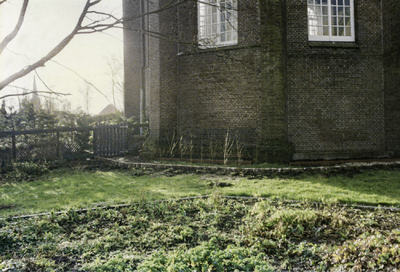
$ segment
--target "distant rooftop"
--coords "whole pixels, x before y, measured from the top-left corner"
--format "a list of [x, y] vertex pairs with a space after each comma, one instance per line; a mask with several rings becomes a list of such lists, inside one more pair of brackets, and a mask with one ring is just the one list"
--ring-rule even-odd
[[117, 113], [119, 112], [117, 108], [114, 105], [110, 104], [104, 108], [98, 115], [99, 116], [101, 115], [105, 115]]

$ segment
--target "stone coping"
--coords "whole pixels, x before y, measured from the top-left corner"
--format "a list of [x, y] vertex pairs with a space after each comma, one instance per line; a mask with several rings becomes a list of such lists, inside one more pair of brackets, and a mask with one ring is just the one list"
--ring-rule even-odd
[[188, 165], [166, 164], [151, 163], [141, 162], [127, 161], [123, 158], [117, 159], [113, 158], [95, 157], [95, 159], [115, 166], [127, 168], [152, 168], [158, 170], [164, 170], [171, 169], [184, 172], [203, 173], [239, 174], [250, 175], [262, 175], [260, 176], [278, 174], [300, 174], [304, 172], [310, 173], [327, 172], [338, 172], [355, 170], [378, 169], [387, 169], [400, 168], [400, 161], [386, 162], [364, 162], [352, 163], [330, 166], [295, 167], [279, 168], [230, 167], [218, 166], [208, 166]]

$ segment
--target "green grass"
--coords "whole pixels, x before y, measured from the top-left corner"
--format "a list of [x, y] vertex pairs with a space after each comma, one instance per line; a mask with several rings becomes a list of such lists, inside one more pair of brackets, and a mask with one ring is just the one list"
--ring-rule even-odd
[[350, 207], [322, 206], [317, 207], [306, 203], [275, 203], [270, 201], [225, 199], [213, 194], [211, 198], [182, 201], [172, 201], [153, 203], [146, 202], [122, 208], [90, 210], [86, 213], [77, 213], [72, 210], [57, 214], [20, 220], [0, 220], [0, 271], [139, 271], [143, 272], [192, 271], [265, 271], [367, 271], [395, 271], [399, 266], [400, 216], [398, 212], [382, 210], [354, 209]]
[[387, 205], [400, 206], [400, 171], [371, 170], [351, 177], [341, 175], [330, 177], [319, 175], [304, 175], [303, 177], [282, 179], [282, 178], [267, 179], [267, 178], [251, 180], [244, 179], [232, 180], [233, 186], [221, 188], [221, 193], [232, 195], [257, 195], [274, 198], [313, 201], [321, 201], [329, 203], [339, 203], [379, 205]]
[[65, 169], [53, 171], [35, 181], [31, 182], [4, 184], [0, 186], [0, 205], [14, 205], [13, 209], [0, 209], [0, 216], [5, 216], [19, 214], [28, 214], [53, 210], [76, 208], [90, 207], [98, 205], [110, 205], [123, 203], [138, 202], [142, 200], [157, 200], [184, 197], [185, 196], [203, 195], [209, 192], [210, 186], [202, 181], [198, 176], [184, 175], [180, 175], [172, 177], [167, 177], [156, 175], [135, 176], [136, 171], [98, 171], [94, 172], [74, 171]]
[[[59, 210], [136, 202], [143, 200], [157, 200], [209, 194], [214, 190], [223, 195], [263, 196], [280, 199], [288, 199], [312, 201], [322, 201], [332, 203], [353, 203], [375, 205], [387, 205], [400, 206], [400, 171], [370, 170], [350, 177], [342, 175], [329, 177], [325, 175], [303, 175], [299, 177], [250, 179], [225, 176], [184, 174], [174, 175], [170, 172], [154, 172], [139, 176], [137, 170], [123, 170], [97, 171], [93, 172], [65, 169], [58, 169], [30, 182], [0, 184], [0, 217], [21, 214], [29, 214], [54, 210]], [[228, 182], [233, 186], [213, 188], [210, 183]]]

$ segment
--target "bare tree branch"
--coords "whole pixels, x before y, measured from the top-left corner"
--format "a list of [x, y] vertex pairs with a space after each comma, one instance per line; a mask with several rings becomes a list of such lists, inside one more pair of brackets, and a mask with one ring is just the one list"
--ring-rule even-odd
[[[62, 51], [69, 43], [75, 35], [82, 34], [88, 34], [96, 32], [102, 32], [109, 29], [126, 27], [123, 23], [149, 15], [158, 13], [170, 8], [178, 6], [188, 1], [198, 1], [196, 0], [171, 0], [159, 9], [135, 16], [127, 18], [127, 17], [119, 19], [111, 14], [102, 12], [89, 10], [92, 7], [101, 2], [101, 0], [87, 0], [84, 8], [73, 31], [68, 35], [45, 56], [32, 64], [22, 69], [0, 82], [0, 91], [17, 79], [21, 78], [40, 67], [44, 66], [46, 62], [50, 60]], [[30, 0], [24, 0], [24, 5], [22, 9], [16, 29], [17, 31], [12, 33], [8, 42], [3, 41], [1, 45], [3, 50], [11, 40], [16, 36], [25, 16], [26, 7], [29, 1]], [[104, 17], [97, 20], [92, 20], [86, 16], [92, 14], [104, 16]], [[83, 26], [82, 24], [85, 18], [86, 18], [92, 21], [88, 24]], [[148, 35], [152, 35], [162, 37], [162, 34], [147, 32]], [[88, 83], [92, 85], [97, 91], [102, 92], [92, 84]], [[0, 4], [5, 2], [8, 0], [0, 0]], [[107, 19], [112, 21], [110, 23], [106, 23]], [[172, 40], [174, 40], [170, 37], [163, 37]], [[89, 82], [81, 77], [87, 83]]]
[[87, 13], [89, 8], [99, 3], [102, 0], [98, 0], [91, 2], [91, 0], [87, 0], [87, 1], [83, 10], [73, 31], [68, 35], [56, 46], [45, 56], [36, 62], [24, 68], [0, 82], [0, 90], [1, 90], [11, 83], [17, 79], [22, 77], [28, 74], [34, 70], [40, 67], [44, 66], [44, 64], [55, 56], [63, 50], [82, 27], [82, 23]]
[[40, 76], [38, 72], [35, 70], [35, 73], [38, 78], [40, 81], [48, 90], [54, 94], [58, 94], [58, 93], [53, 91], [44, 81]]
[[61, 64], [54, 60], [50, 60], [53, 62], [63, 67], [68, 70], [69, 70], [75, 74], [79, 77], [87, 84], [91, 86], [96, 90], [102, 95], [104, 96], [109, 103], [111, 103], [107, 96], [102, 92], [93, 84], [87, 80], [78, 73], [72, 69]]
[[0, 97], [0, 100], [8, 97], [25, 96], [35, 93], [47, 94], [51, 94], [59, 96], [68, 96], [72, 94], [58, 93], [56, 93], [52, 91], [37, 91], [35, 92], [29, 89], [16, 86], [12, 85], [9, 86], [12, 87], [26, 91], [29, 91], [21, 94], [11, 94], [5, 95]]
[[[29, 0], [24, 0], [17, 23], [12, 32], [4, 38], [0, 45], [0, 55], [1, 55], [3, 51], [11, 41], [15, 38], [19, 31], [23, 23], [25, 16]], [[7, 0], [3, 0], [0, 4], [4, 3]]]

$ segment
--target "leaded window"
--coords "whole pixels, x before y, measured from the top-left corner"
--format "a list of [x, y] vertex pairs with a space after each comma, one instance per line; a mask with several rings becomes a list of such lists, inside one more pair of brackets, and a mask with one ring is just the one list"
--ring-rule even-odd
[[308, 21], [309, 41], [355, 41], [354, 24], [354, 7], [353, 0], [308, 0]]
[[238, 35], [237, 32], [237, 0], [205, 0], [198, 3], [198, 26], [199, 42], [202, 47], [211, 47], [231, 45], [237, 44]]

